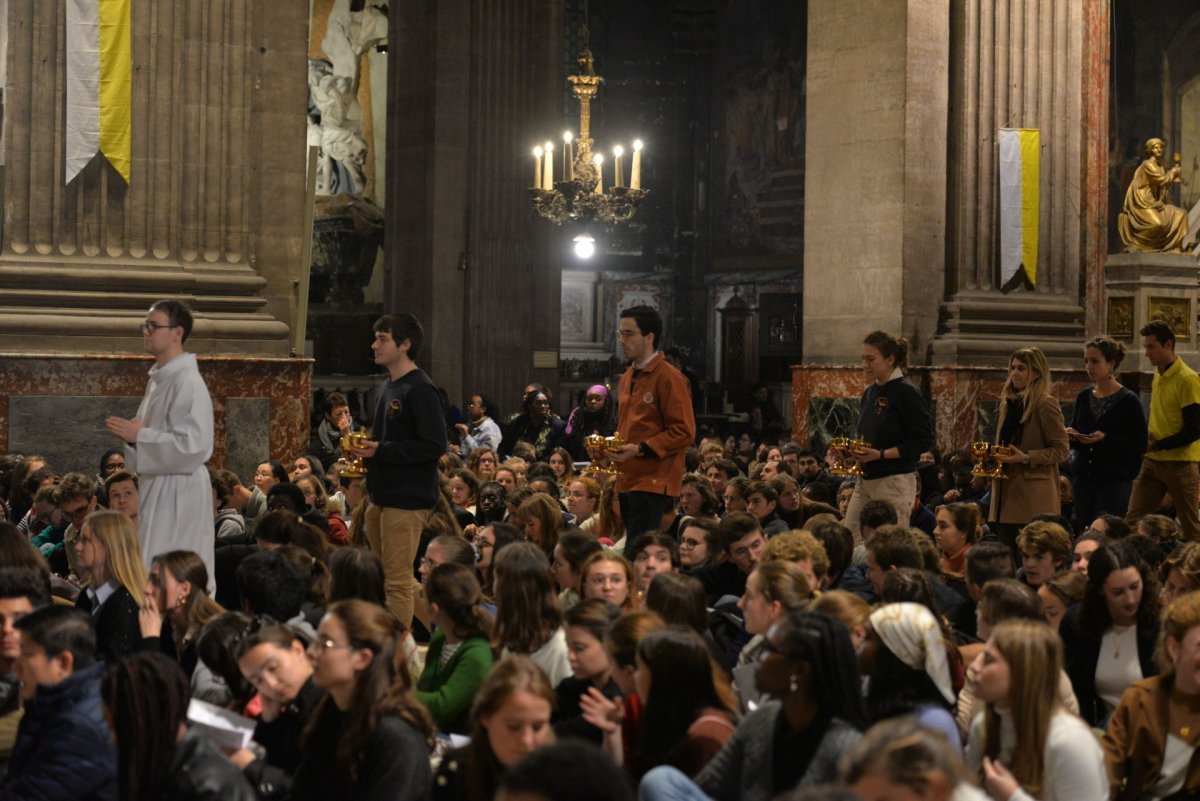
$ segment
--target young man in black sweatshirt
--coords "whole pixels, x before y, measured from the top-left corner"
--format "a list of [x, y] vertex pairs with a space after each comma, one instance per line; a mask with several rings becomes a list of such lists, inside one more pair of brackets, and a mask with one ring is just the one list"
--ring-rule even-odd
[[411, 626], [416, 590], [413, 568], [421, 532], [436, 505], [439, 489], [438, 460], [447, 450], [446, 424], [440, 395], [426, 374], [415, 365], [424, 331], [415, 316], [404, 313], [382, 316], [374, 325], [375, 337], [372, 347], [376, 364], [388, 370], [389, 380], [381, 388], [376, 405], [371, 440], [351, 451], [365, 459], [369, 503], [364, 524], [368, 542], [383, 564], [388, 608], [405, 626]]

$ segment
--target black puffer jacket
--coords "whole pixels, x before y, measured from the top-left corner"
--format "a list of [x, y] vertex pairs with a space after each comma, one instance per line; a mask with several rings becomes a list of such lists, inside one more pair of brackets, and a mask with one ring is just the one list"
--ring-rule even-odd
[[77, 671], [58, 685], [40, 685], [35, 697], [27, 703], [14, 746], [5, 783], [0, 788], [0, 801], [15, 801], [19, 799], [71, 799], [75, 801], [114, 801], [118, 798], [117, 777], [117, 757], [102, 710], [99, 686], [107, 666], [99, 663]]

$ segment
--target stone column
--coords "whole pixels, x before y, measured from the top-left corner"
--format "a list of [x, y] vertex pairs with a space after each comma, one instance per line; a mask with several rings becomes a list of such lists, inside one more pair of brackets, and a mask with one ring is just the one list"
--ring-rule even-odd
[[247, 482], [257, 460], [288, 457], [307, 445], [310, 364], [290, 357], [289, 332], [305, 239], [305, 123], [308, 4], [302, 0], [262, 3], [251, 0], [133, 0], [131, 13], [132, 77], [132, 161], [129, 185], [98, 157], [68, 185], [64, 185], [65, 17], [63, 2], [9, 0], [3, 246], [0, 250], [0, 377], [0, 448], [52, 453], [58, 468], [94, 470], [95, 456], [114, 441], [102, 428], [104, 415], [136, 409], [149, 365], [138, 328], [150, 303], [161, 297], [183, 298], [196, 311], [196, 325], [186, 347], [198, 353], [217, 417], [215, 464], [233, 466]]
[[94, 160], [70, 185], [64, 185], [65, 13], [62, 3], [12, 0], [8, 3], [9, 83], [6, 99], [6, 161], [4, 242], [0, 257], [0, 352], [85, 352], [90, 350], [142, 352], [137, 326], [151, 300], [165, 295], [188, 300], [199, 314], [192, 349], [233, 354], [286, 355], [304, 231], [304, 196], [307, 4], [298, 0], [264, 4], [243, 0], [133, 1], [132, 168], [128, 186], [102, 158]]
[[[1094, 320], [1100, 307], [1095, 294], [1103, 252], [1103, 228], [1097, 243], [1096, 217], [1103, 221], [1104, 193], [1095, 188], [1098, 174], [1102, 179], [1106, 156], [1105, 115], [1096, 111], [1107, 95], [1099, 74], [1106, 75], [1107, 5], [1099, 0], [1014, 0], [1000, 4], [985, 0], [952, 3], [949, 219], [947, 236], [946, 301], [942, 307], [944, 326], [934, 347], [934, 363], [964, 364], [1001, 362], [1015, 346], [1037, 345], [1057, 360], [1077, 360], [1084, 329], [1084, 298], [1087, 285], [1089, 313]], [[999, 287], [998, 253], [998, 129], [1035, 127], [1041, 134], [1039, 252], [1036, 289]]]
[[563, 13], [561, 3], [550, 0], [503, 0], [482, 4], [471, 0], [415, 0], [390, 7], [386, 262], [392, 280], [391, 307], [414, 312], [425, 326], [427, 344], [418, 360], [456, 404], [468, 393], [488, 392], [510, 412], [524, 384], [532, 380], [557, 386], [561, 276], [560, 230], [533, 214], [527, 196], [533, 143], [562, 133], [566, 72], [562, 53]]
[[945, 3], [934, 0], [867, 0], [850, 4], [828, 0], [809, 1], [804, 270], [804, 356], [806, 362], [857, 362], [862, 336], [875, 327], [906, 335], [921, 349], [934, 337], [945, 257], [947, 69], [950, 14]]

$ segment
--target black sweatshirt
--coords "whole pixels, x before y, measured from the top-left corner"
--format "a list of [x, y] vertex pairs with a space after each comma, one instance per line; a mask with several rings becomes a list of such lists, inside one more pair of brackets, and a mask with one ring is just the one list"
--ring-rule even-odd
[[386, 382], [381, 389], [376, 405], [372, 438], [380, 443], [374, 456], [364, 461], [367, 471], [367, 486], [371, 502], [377, 506], [413, 510], [434, 508], [439, 491], [438, 462], [447, 449], [446, 423], [440, 394], [425, 373], [419, 369], [414, 369], [397, 379]]
[[863, 464], [864, 479], [876, 479], [915, 471], [921, 453], [931, 449], [934, 441], [932, 423], [927, 403], [916, 387], [903, 377], [897, 377], [881, 386], [873, 382], [863, 393], [858, 426], [858, 436], [880, 451], [895, 447], [899, 450], [899, 459], [880, 459]]

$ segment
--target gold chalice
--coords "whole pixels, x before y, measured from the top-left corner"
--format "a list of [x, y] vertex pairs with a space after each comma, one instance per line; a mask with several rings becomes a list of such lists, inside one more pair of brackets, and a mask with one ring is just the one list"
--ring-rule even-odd
[[861, 458], [870, 447], [868, 443], [861, 439], [845, 437], [834, 437], [830, 442], [830, 463], [829, 470], [832, 474], [847, 476], [863, 476]]
[[993, 468], [989, 476], [990, 478], [999, 479], [1006, 479], [1008, 476], [1004, 473], [1005, 463], [999, 459], [1011, 456], [1014, 452], [1013, 448], [1008, 445], [994, 445], [991, 449], [991, 453]]
[[971, 452], [974, 463], [971, 473], [972, 476], [981, 477], [990, 477], [991, 473], [987, 464], [989, 462], [992, 447], [991, 443], [984, 441], [976, 441], [971, 444]]
[[624, 443], [618, 433], [608, 437], [598, 433], [594, 433], [585, 437], [585, 444], [592, 455], [592, 460], [588, 467], [583, 470], [583, 475], [608, 476], [619, 475], [619, 469], [615, 463], [602, 464], [600, 460], [604, 458], [603, 454], [607, 452], [613, 452], [619, 449]]
[[350, 448], [361, 448], [372, 436], [371, 432], [365, 429], [350, 432], [340, 438], [340, 445], [345, 455], [337, 461], [345, 465], [340, 475], [347, 478], [357, 478], [364, 477], [368, 472], [361, 457], [350, 454]]

